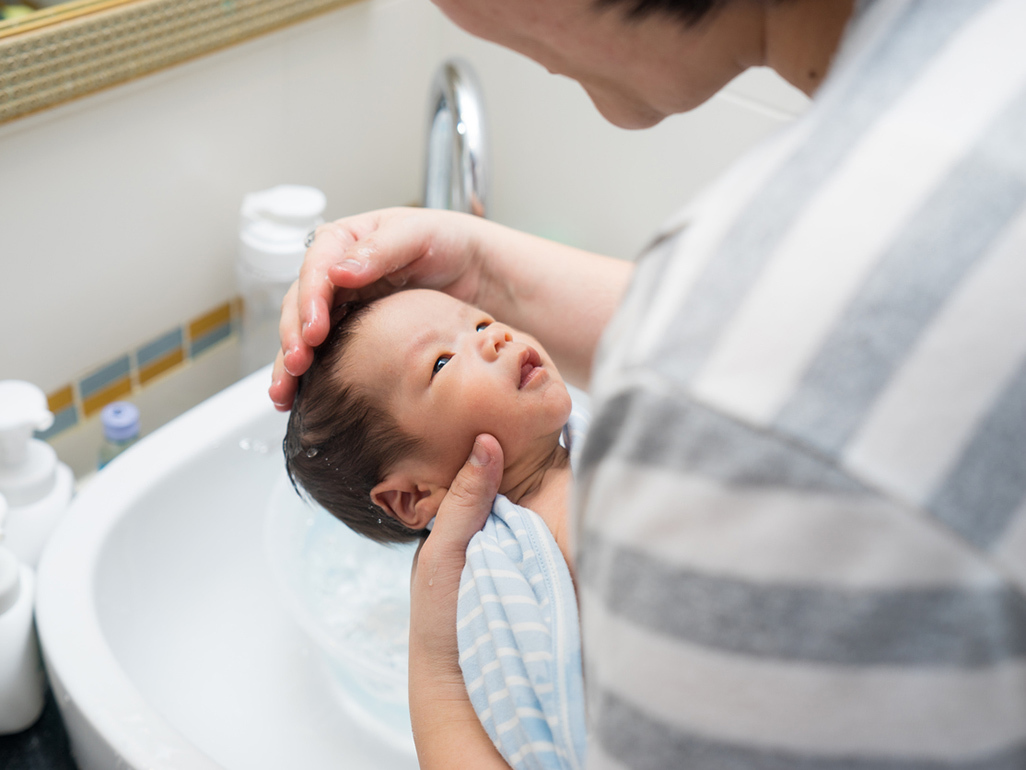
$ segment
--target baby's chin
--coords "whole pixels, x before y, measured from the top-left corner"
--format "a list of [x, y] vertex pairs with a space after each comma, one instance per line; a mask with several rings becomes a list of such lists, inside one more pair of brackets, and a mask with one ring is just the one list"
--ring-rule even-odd
[[568, 389], [563, 381], [559, 381], [559, 389], [565, 402], [564, 407], [564, 412], [562, 422], [565, 425], [569, 418], [573, 408], [573, 401]]

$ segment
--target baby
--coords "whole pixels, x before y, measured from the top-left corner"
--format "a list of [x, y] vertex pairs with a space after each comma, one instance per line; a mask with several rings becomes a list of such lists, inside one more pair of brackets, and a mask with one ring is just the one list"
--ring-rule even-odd
[[326, 509], [356, 531], [384, 544], [422, 538], [479, 434], [492, 434], [503, 449], [504, 468], [498, 496], [484, 530], [471, 541], [461, 586], [458, 615], [460, 658], [472, 703], [494, 743], [511, 765], [521, 766], [532, 758], [543, 767], [573, 766], [583, 754], [583, 702], [577, 610], [570, 573], [567, 512], [571, 477], [569, 446], [583, 426], [574, 424], [570, 393], [539, 341], [448, 295], [430, 290], [409, 290], [370, 302], [342, 304], [333, 314], [331, 330], [299, 384], [284, 444], [288, 477]]
[[332, 330], [300, 384], [288, 425], [285, 447], [288, 475], [331, 513], [358, 532], [380, 542], [406, 542], [422, 536], [480, 432], [495, 436], [503, 450], [505, 467], [499, 494], [541, 515], [566, 555], [566, 515], [570, 473], [567, 450], [559, 443], [572, 407], [567, 388], [544, 348], [534, 339], [493, 320], [489, 315], [440, 292], [413, 289], [369, 303], [344, 305], [335, 311]]

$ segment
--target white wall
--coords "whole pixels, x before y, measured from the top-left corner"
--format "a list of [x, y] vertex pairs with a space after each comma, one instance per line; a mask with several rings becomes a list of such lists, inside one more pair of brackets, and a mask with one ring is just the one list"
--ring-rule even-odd
[[493, 206], [490, 216], [504, 223], [591, 250], [629, 259], [635, 257], [656, 227], [705, 186], [743, 150], [805, 110], [809, 100], [769, 70], [751, 70], [709, 102], [691, 113], [670, 117], [652, 129], [626, 132], [602, 120], [581, 86], [568, 78], [552, 75], [531, 60], [465, 34], [452, 24], [443, 24], [443, 51], [470, 59], [480, 77], [491, 123], [494, 154]]
[[417, 199], [429, 61], [438, 49], [436, 14], [423, 2], [365, 2], [40, 115], [0, 127], [0, 327], [3, 331], [0, 376], [27, 378], [47, 390], [228, 299], [234, 292], [233, 262], [239, 205], [244, 193], [282, 182], [312, 184], [325, 189], [333, 215]]
[[[625, 132], [604, 123], [576, 83], [552, 76], [527, 59], [469, 37], [452, 26], [427, 0], [368, 0], [274, 34], [0, 128], [0, 378], [29, 379], [49, 392], [234, 295], [233, 264], [239, 202], [246, 192], [285, 182], [316, 185], [327, 192], [330, 217], [376, 207], [420, 200], [428, 87], [434, 68], [446, 55], [461, 54], [476, 67], [483, 85], [492, 132], [493, 189], [491, 216], [502, 222], [623, 258], [634, 255], [651, 229], [698, 190], [744, 148], [804, 109], [804, 98], [764, 72], [751, 73], [701, 109], [644, 132]], [[173, 412], [206, 396], [212, 383], [231, 382], [232, 371], [205, 380], [195, 394], [179, 394]]]

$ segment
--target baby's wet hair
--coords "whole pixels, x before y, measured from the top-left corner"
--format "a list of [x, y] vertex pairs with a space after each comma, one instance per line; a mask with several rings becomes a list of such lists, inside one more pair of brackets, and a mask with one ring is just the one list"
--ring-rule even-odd
[[330, 331], [323, 344], [316, 349], [313, 362], [307, 372], [300, 377], [283, 444], [287, 473], [297, 493], [307, 495], [356, 532], [382, 543], [408, 542], [423, 536], [427, 531], [411, 529], [387, 514], [371, 500], [371, 491], [399, 461], [416, 451], [417, 441], [404, 433], [372, 393], [362, 392], [343, 377], [345, 355], [373, 301], [341, 303], [332, 313]]

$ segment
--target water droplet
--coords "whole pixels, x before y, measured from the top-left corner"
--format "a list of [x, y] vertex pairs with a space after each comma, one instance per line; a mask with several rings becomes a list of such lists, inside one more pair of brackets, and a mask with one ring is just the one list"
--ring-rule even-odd
[[318, 453], [318, 449], [315, 447], [311, 447], [306, 451], [306, 455], [308, 458], [312, 458], [316, 457]]
[[382, 519], [378, 517], [377, 522], [380, 526], [382, 523]]
[[240, 439], [238, 445], [244, 451], [252, 451], [258, 454], [267, 454], [269, 450], [267, 442], [259, 439], [247, 438]]
[[428, 583], [429, 587], [433, 586], [433, 577], [429, 579]]

